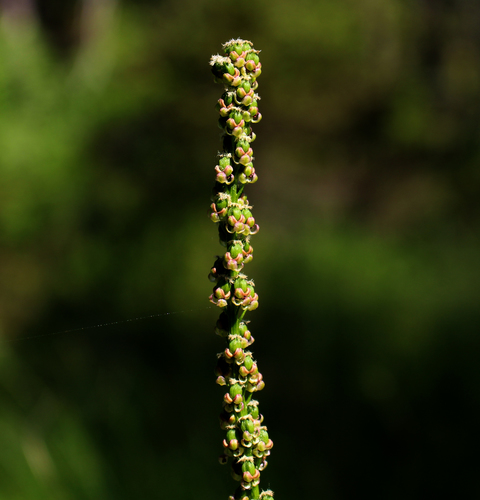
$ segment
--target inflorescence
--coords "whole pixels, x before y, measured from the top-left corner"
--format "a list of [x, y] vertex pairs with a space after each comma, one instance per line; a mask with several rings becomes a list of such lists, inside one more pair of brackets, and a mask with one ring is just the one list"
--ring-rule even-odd
[[213, 191], [210, 217], [218, 226], [220, 242], [226, 249], [224, 256], [218, 256], [208, 277], [215, 283], [210, 301], [222, 309], [215, 332], [226, 339], [226, 348], [219, 355], [216, 369], [217, 383], [227, 389], [223, 399], [223, 410], [220, 416], [221, 428], [226, 431], [220, 462], [226, 464], [231, 457], [232, 477], [241, 483], [230, 500], [273, 500], [273, 492], [269, 490], [260, 492], [259, 487], [261, 473], [267, 465], [267, 458], [273, 445], [253, 394], [263, 389], [265, 384], [252, 353], [249, 349], [254, 340], [244, 316], [247, 311], [252, 311], [258, 307], [258, 297], [253, 284], [242, 271], [245, 265], [253, 259], [253, 248], [249, 239], [260, 230], [244, 191], [245, 185], [256, 182], [258, 178], [253, 163], [254, 159], [252, 145], [256, 137], [251, 125], [262, 120], [258, 110], [257, 79], [262, 72], [258, 54], [251, 42], [238, 39], [224, 43], [224, 55], [213, 55], [210, 62], [216, 82], [224, 85], [225, 90], [216, 107], [220, 115], [219, 125], [223, 132], [223, 151], [218, 154], [218, 163], [215, 168], [215, 183]]

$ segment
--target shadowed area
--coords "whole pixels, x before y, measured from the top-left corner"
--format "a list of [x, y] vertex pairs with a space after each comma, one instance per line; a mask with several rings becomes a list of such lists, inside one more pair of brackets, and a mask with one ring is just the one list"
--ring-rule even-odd
[[259, 309], [247, 315], [256, 341], [252, 347], [267, 386], [258, 396], [274, 446], [261, 486], [276, 491], [276, 498], [371, 499], [477, 498], [480, 492], [473, 438], [480, 408], [479, 335], [480, 169], [480, 4], [466, 0], [404, 2], [399, 0], [260, 1], [245, 5], [209, 0], [2, 0], [0, 26], [0, 407], [0, 496], [2, 500], [187, 499], [229, 498], [236, 484], [217, 462], [224, 433], [218, 427], [223, 391], [215, 385], [213, 369], [224, 342], [212, 333], [219, 311], [208, 303], [211, 285], [206, 277], [221, 246], [207, 212], [221, 136], [214, 107], [223, 90], [213, 82], [208, 60], [230, 38], [243, 37], [261, 49], [262, 73], [259, 83], [261, 122], [255, 126], [255, 167], [260, 179], [246, 191], [261, 229], [254, 241], [255, 257], [248, 270], [259, 296]]

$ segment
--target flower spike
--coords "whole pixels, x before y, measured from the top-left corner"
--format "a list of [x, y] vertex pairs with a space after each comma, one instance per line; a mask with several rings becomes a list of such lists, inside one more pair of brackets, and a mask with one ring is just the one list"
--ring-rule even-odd
[[258, 307], [258, 295], [255, 291], [254, 284], [243, 272], [244, 266], [253, 260], [253, 248], [249, 240], [260, 230], [244, 191], [244, 187], [257, 181], [252, 144], [256, 137], [251, 125], [257, 123], [263, 118], [258, 108], [260, 98], [256, 92], [262, 68], [259, 58], [259, 52], [249, 40], [233, 39], [223, 44], [224, 55], [213, 55], [209, 63], [216, 82], [223, 84], [225, 90], [215, 106], [219, 116], [218, 124], [223, 131], [222, 143], [224, 149], [218, 153], [218, 162], [215, 168], [215, 182], [209, 212], [210, 219], [217, 225], [221, 243], [225, 248], [224, 254], [217, 257], [208, 278], [215, 283], [210, 301], [222, 310], [214, 332], [226, 340], [226, 345], [219, 355], [215, 372], [217, 384], [226, 388], [223, 398], [223, 410], [220, 416], [220, 428], [226, 431], [220, 463], [225, 464], [231, 460], [231, 476], [240, 483], [234, 495], [228, 500], [273, 500], [273, 492], [269, 490], [260, 492], [259, 486], [261, 473], [267, 466], [267, 458], [273, 445], [258, 409], [258, 402], [252, 398], [253, 394], [263, 389], [265, 384], [257, 363], [248, 348], [255, 341], [243, 317], [247, 311], [252, 311]]

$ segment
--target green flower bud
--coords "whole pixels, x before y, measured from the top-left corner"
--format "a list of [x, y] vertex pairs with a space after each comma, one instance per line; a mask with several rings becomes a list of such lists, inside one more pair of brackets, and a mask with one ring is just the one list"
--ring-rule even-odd
[[242, 344], [240, 339], [236, 338], [229, 342], [229, 349], [232, 353], [236, 351], [237, 349], [242, 347]]
[[219, 160], [219, 165], [222, 169], [223, 170], [228, 166], [230, 165], [230, 159], [227, 157], [221, 157]]
[[234, 385], [230, 387], [229, 392], [225, 394], [224, 399], [225, 403], [229, 404], [240, 405], [242, 404], [243, 398], [243, 394], [242, 396], [243, 391], [242, 387], [238, 384], [234, 384]]
[[254, 363], [251, 357], [249, 356], [247, 356], [244, 361], [244, 365], [247, 370], [250, 370], [252, 367]]
[[215, 205], [216, 205], [217, 212], [222, 210], [228, 206], [228, 200], [226, 199], [221, 199], [217, 201]]
[[234, 77], [228, 73], [224, 73], [222, 77], [222, 79], [223, 83], [227, 85], [231, 85], [234, 79]]
[[[247, 327], [244, 323], [241, 323], [239, 330], [240, 330], [240, 335], [242, 335], [242, 336], [247, 343], [247, 345], [251, 345], [254, 341], [254, 339]], [[242, 326], [243, 324], [243, 328]]]
[[230, 92], [226, 92], [222, 95], [222, 99], [225, 105], [226, 106], [230, 106], [233, 102], [233, 96]]
[[230, 254], [233, 259], [237, 258], [238, 255], [242, 254], [243, 257], [243, 248], [241, 244], [237, 243], [238, 244], [233, 245], [230, 250]]
[[227, 301], [230, 297], [231, 293], [230, 290], [231, 286], [227, 281], [219, 286], [214, 287], [212, 295], [210, 297], [210, 301], [214, 304], [222, 308], [227, 306]]
[[230, 50], [234, 51], [238, 54], [240, 54], [244, 51], [243, 50], [242, 44], [235, 44], [230, 47]]
[[246, 93], [244, 89], [240, 86], [237, 89], [236, 94], [237, 98], [241, 100], [245, 97], [246, 97]]
[[[245, 336], [246, 332], [248, 332], [248, 328], [246, 323], [242, 322], [241, 324], [240, 322], [239, 329], [240, 335]], [[245, 242], [244, 246], [249, 243]]]
[[235, 87], [239, 85], [242, 81], [241, 77], [240, 76], [236, 76], [231, 83], [231, 85]]
[[[232, 430], [228, 430], [226, 434], [226, 439], [229, 440], [236, 439], [236, 433], [235, 429], [230, 429]], [[268, 438], [267, 436], [267, 440], [268, 442]]]
[[254, 431], [255, 427], [253, 421], [249, 419], [243, 419], [241, 423], [241, 429], [244, 433], [246, 431], [252, 434]]
[[235, 127], [232, 131], [232, 135], [235, 137], [240, 137], [244, 132], [242, 127], [244, 123], [243, 119], [240, 126]]
[[252, 311], [258, 308], [258, 300], [252, 300], [252, 301], [245, 309], [249, 311]]
[[242, 464], [243, 476], [243, 481], [249, 483], [258, 480], [260, 476], [260, 471], [256, 469], [253, 463], [251, 462], [245, 462]]
[[247, 292], [247, 282], [245, 279], [239, 278], [234, 282], [234, 289], [239, 289], [243, 291], [243, 292]]
[[268, 444], [269, 440], [269, 436], [268, 432], [264, 429], [262, 429], [259, 436], [260, 440], [264, 442], [266, 444]]
[[231, 398], [234, 398], [239, 395], [242, 395], [243, 389], [242, 391], [242, 386], [239, 384], [235, 384], [230, 387], [229, 394]]
[[259, 411], [258, 406], [251, 406], [249, 405], [250, 414], [254, 420], [258, 420], [259, 416]]
[[231, 286], [229, 282], [226, 282], [216, 289], [216, 296], [221, 297], [228, 297], [230, 294]]
[[234, 120], [237, 125], [242, 121], [243, 117], [241, 112], [237, 111], [236, 110], [233, 114], [233, 116]]
[[[248, 59], [247, 61], [246, 59], [245, 68], [249, 71], [254, 71], [256, 68], [256, 63], [252, 60], [254, 59]], [[252, 56], [247, 56], [250, 57]]]
[[[249, 165], [251, 162], [251, 156], [248, 155], [248, 154], [244, 154], [239, 160], [239, 163], [243, 165]], [[249, 176], [252, 173], [248, 174], [245, 171], [245, 175]]]
[[250, 461], [246, 461], [242, 463], [242, 471], [245, 472], [249, 472], [250, 474], [254, 474], [256, 471], [255, 465]]
[[239, 441], [237, 438], [236, 431], [233, 429], [227, 431], [227, 435], [223, 442], [224, 447], [229, 449], [232, 450], [238, 450], [239, 446]]
[[237, 156], [241, 156], [246, 153], [250, 149], [250, 145], [248, 141], [244, 140], [238, 140], [236, 144], [236, 151], [240, 150], [242, 151], [240, 154], [236, 152]]
[[[242, 214], [244, 215], [245, 219], [248, 219], [252, 217], [252, 213], [251, 213], [250, 209], [247, 208], [242, 210]], [[217, 202], [217, 207], [218, 209], [218, 205], [219, 206]], [[220, 207], [223, 208], [223, 207], [224, 206]]]

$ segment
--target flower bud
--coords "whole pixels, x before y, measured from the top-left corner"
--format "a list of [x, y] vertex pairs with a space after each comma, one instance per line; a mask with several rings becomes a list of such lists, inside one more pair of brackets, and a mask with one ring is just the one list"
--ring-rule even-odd
[[245, 322], [241, 322], [239, 326], [239, 331], [241, 336], [248, 340], [250, 340], [251, 336], [251, 332], [249, 331], [246, 323]]
[[239, 85], [241, 85], [240, 84], [242, 80], [240, 76], [239, 75], [235, 77], [234, 76], [233, 82], [232, 80], [231, 85], [235, 87]]
[[224, 104], [226, 107], [230, 107], [233, 103], [233, 96], [231, 92], [225, 92], [222, 96], [221, 100], [222, 99], [224, 103]]
[[230, 108], [226, 106], [223, 100], [221, 99], [220, 99], [216, 106], [216, 108], [222, 118], [224, 118], [228, 116], [230, 112]]
[[228, 157], [224, 156], [219, 159], [219, 165], [222, 170], [224, 170], [229, 164], [230, 166], [230, 158]]
[[249, 293], [248, 289], [248, 285], [246, 280], [242, 278], [237, 278], [235, 281], [233, 286], [235, 290], [236, 291], [234, 292], [242, 297]]
[[244, 89], [240, 86], [237, 88], [236, 95], [239, 100], [243, 99], [247, 94]]
[[243, 82], [242, 87], [246, 93], [249, 93], [251, 89], [251, 85], [249, 81], [247, 80]]
[[222, 77], [223, 83], [229, 85], [231, 85], [234, 79], [234, 77], [228, 73], [224, 73]]
[[[252, 97], [248, 94], [242, 99], [241, 104], [245, 106], [249, 106], [250, 105], [252, 101]], [[251, 120], [251, 117], [249, 113], [247, 114], [248, 113], [244, 114], [244, 120], [247, 122]]]
[[[237, 125], [235, 121], [231, 116], [226, 122], [226, 126], [230, 129], [233, 130]], [[221, 128], [223, 128], [222, 126]]]
[[[256, 69], [256, 65], [254, 61], [252, 59], [248, 59], [245, 64], [246, 69], [249, 71], [253, 71]], [[251, 57], [250, 55], [247, 57]]]
[[239, 446], [239, 443], [236, 435], [236, 431], [234, 429], [230, 429], [232, 430], [227, 431], [227, 435], [225, 440], [224, 438], [223, 444], [225, 448], [229, 448], [231, 450], [237, 450]]
[[227, 51], [226, 49], [226, 53], [227, 53], [229, 58], [234, 62], [236, 61], [239, 56], [239, 53], [234, 49], [230, 50], [232, 51]]
[[230, 289], [230, 285], [227, 281], [220, 286], [214, 287], [212, 295], [210, 297], [210, 301], [217, 306], [222, 308], [227, 306], [227, 301], [230, 297], [231, 294]]
[[224, 263], [226, 268], [233, 271], [240, 271], [243, 267], [243, 256], [242, 252], [235, 257], [236, 258], [232, 257], [231, 253], [227, 251], [224, 256]]
[[242, 420], [241, 425], [241, 429], [243, 432], [248, 431], [249, 433], [253, 433], [254, 431], [254, 426], [253, 421], [248, 418], [246, 418]]
[[235, 62], [235, 66], [239, 68], [243, 67], [245, 64], [245, 59], [239, 56]]
[[242, 391], [242, 387], [240, 384], [236, 383], [230, 387], [229, 393], [232, 398], [242, 394], [243, 390]]
[[249, 461], [246, 461], [242, 463], [243, 480], [250, 483], [251, 482], [259, 478], [260, 476], [260, 472], [257, 468], [256, 470], [254, 463]]
[[238, 255], [242, 254], [243, 257], [243, 248], [241, 244], [239, 243], [237, 243], [231, 247], [230, 252], [231, 256], [235, 259]]
[[230, 115], [231, 118], [233, 118], [236, 124], [239, 125], [243, 119], [242, 114], [240, 111], [234, 110]]
[[233, 129], [231, 133], [234, 137], [239, 137], [244, 133], [243, 129], [244, 121], [242, 120], [241, 124]]
[[249, 370], [253, 367], [254, 363], [251, 357], [249, 356], [248, 356], [245, 358], [244, 365], [247, 370]]
[[[251, 161], [251, 156], [248, 155], [250, 154], [245, 154], [241, 156], [239, 160], [239, 163], [243, 165], [248, 165]], [[251, 174], [246, 174], [247, 176]], [[253, 151], [252, 152], [253, 154]]]

